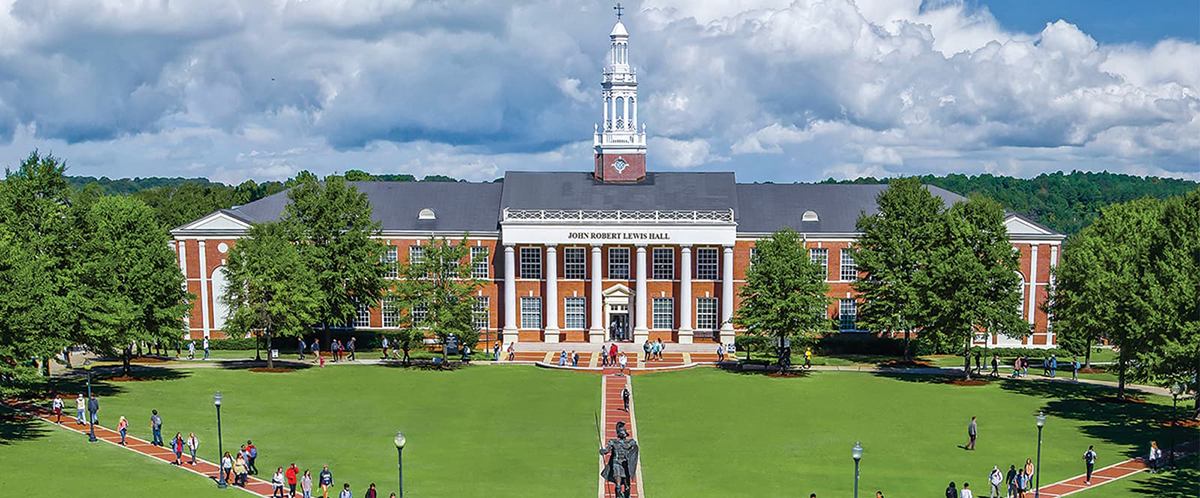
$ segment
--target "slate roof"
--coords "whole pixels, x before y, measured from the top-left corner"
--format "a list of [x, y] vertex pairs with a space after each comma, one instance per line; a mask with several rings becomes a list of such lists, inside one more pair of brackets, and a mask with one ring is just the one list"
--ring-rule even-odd
[[532, 209], [612, 209], [635, 210], [725, 210], [738, 207], [738, 196], [733, 172], [647, 173], [646, 180], [633, 184], [605, 183], [597, 181], [590, 172], [508, 172], [505, 176], [501, 208]]
[[[863, 213], [873, 214], [877, 212], [876, 198], [888, 185], [834, 184], [737, 184], [739, 205], [738, 233], [770, 233], [787, 226], [803, 233], [854, 233], [857, 219]], [[935, 195], [940, 197], [948, 205], [965, 198], [949, 191], [933, 186], [925, 186]], [[812, 222], [801, 221], [804, 212], [809, 210], [816, 212], [820, 221]]]
[[[381, 223], [382, 231], [407, 231], [494, 232], [498, 230], [499, 211], [502, 185], [496, 183], [442, 182], [349, 182], [366, 195], [373, 207], [372, 217]], [[228, 213], [251, 222], [273, 221], [280, 218], [288, 201], [286, 191], [225, 211]], [[418, 213], [425, 208], [431, 208], [436, 214], [436, 220], [418, 220]]]

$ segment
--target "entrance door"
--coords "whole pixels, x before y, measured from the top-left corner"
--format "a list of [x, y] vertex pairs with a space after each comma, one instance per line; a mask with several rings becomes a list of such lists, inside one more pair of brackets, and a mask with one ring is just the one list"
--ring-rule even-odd
[[629, 332], [628, 321], [628, 312], [622, 312], [620, 313], [613, 313], [611, 316], [611, 340], [620, 341], [628, 341], [632, 340]]

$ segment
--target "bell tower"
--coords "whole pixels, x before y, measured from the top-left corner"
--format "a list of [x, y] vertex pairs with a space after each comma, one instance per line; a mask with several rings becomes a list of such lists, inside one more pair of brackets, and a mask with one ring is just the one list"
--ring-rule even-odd
[[623, 7], [618, 3], [615, 8], [618, 19], [610, 34], [611, 44], [609, 60], [602, 74], [603, 123], [595, 127], [594, 140], [595, 163], [594, 174], [596, 179], [606, 182], [638, 182], [646, 177], [645, 155], [646, 151], [645, 125], [638, 122], [636, 72], [631, 68], [628, 47], [628, 33], [621, 20]]

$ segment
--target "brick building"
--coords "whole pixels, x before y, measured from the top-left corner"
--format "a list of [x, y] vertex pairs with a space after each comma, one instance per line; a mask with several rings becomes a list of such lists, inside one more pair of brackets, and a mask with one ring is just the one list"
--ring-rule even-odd
[[[645, 127], [638, 122], [636, 74], [629, 63], [628, 34], [620, 20], [612, 30], [609, 63], [602, 76], [603, 121], [594, 132], [595, 162], [591, 172], [508, 172], [501, 183], [357, 182], [356, 187], [368, 196], [392, 260], [403, 261], [419, 256], [429, 236], [468, 237], [472, 255], [485, 255], [484, 263], [475, 267], [475, 276], [486, 282], [476, 297], [477, 323], [489, 340], [528, 342], [602, 342], [618, 330], [634, 342], [657, 339], [672, 343], [732, 342], [735, 331], [729, 320], [738, 305], [737, 289], [743, 283], [755, 241], [787, 226], [803, 234], [811, 259], [825, 266], [831, 299], [828, 312], [843, 331], [856, 331], [857, 302], [851, 284], [860, 275], [848, 250], [856, 239], [855, 222], [860, 215], [877, 211], [875, 199], [885, 185], [738, 184], [733, 173], [647, 173]], [[226, 285], [221, 271], [228, 249], [253, 223], [279, 219], [288, 198], [284, 192], [242, 206], [218, 211], [172, 231], [175, 249], [190, 292], [197, 296], [188, 324], [191, 337], [220, 336], [226, 311], [217, 299]], [[1034, 326], [1035, 335], [1022, 341], [1001, 337], [978, 338], [996, 346], [1046, 346], [1055, 342], [1041, 304], [1046, 300], [1051, 268], [1057, 263], [1063, 236], [1016, 214], [1005, 219], [1012, 243], [1021, 251], [1022, 313]], [[382, 331], [395, 327], [395, 307], [385, 302], [364, 304], [349, 327]], [[928, 189], [949, 204], [964, 198], [931, 185]]]

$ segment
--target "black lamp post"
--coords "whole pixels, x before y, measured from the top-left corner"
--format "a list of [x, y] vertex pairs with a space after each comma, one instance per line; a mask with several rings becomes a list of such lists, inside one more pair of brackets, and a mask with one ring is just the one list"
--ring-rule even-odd
[[854, 497], [858, 498], [859, 470], [859, 463], [862, 457], [863, 448], [859, 442], [857, 442], [852, 449], [852, 456], [855, 462], [855, 474], [854, 493]]
[[403, 481], [402, 458], [402, 451], [406, 443], [406, 439], [402, 432], [398, 431], [394, 438], [394, 443], [398, 451], [398, 467], [399, 487], [398, 498], [403, 498]]
[[87, 389], [88, 397], [87, 402], [90, 434], [89, 437], [89, 442], [97, 442], [98, 440], [95, 435], [94, 428], [95, 415], [92, 409], [91, 371], [92, 367], [90, 359], [84, 361], [84, 367], [87, 377]]
[[1042, 431], [1046, 418], [1045, 414], [1040, 411], [1036, 418], [1036, 423], [1038, 430], [1037, 464], [1035, 470], [1035, 498], [1040, 498], [1040, 455], [1042, 443]]
[[1172, 420], [1171, 429], [1171, 451], [1169, 457], [1169, 464], [1170, 468], [1175, 468], [1175, 457], [1176, 423], [1178, 418], [1177, 409], [1177, 398], [1184, 393], [1185, 387], [1181, 382], [1172, 383], [1170, 390], [1173, 400], [1173, 409], [1171, 413]]
[[218, 463], [218, 488], [223, 489], [227, 487], [224, 474], [225, 470], [223, 466], [224, 462], [223, 460], [224, 456], [221, 434], [221, 425], [220, 410], [222, 403], [222, 396], [219, 390], [213, 397], [213, 402], [216, 409], [218, 429], [218, 447], [219, 453], [217, 461]]

